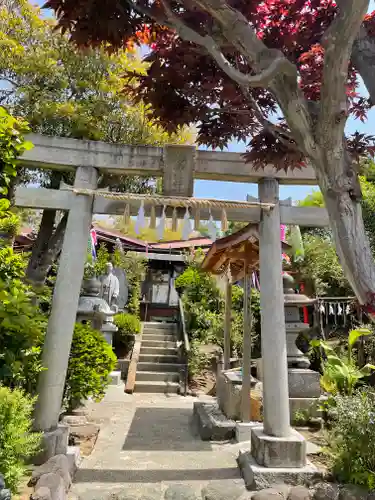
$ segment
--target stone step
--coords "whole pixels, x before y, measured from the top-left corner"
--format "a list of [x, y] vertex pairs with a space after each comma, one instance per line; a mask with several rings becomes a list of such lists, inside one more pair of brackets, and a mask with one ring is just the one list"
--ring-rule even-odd
[[140, 393], [178, 393], [180, 386], [180, 384], [176, 382], [150, 381], [140, 381], [136, 380], [135, 387], [135, 392]]
[[165, 363], [173, 363], [177, 364], [180, 358], [176, 355], [151, 354], [144, 354], [140, 353], [139, 358], [139, 362], [153, 362], [162, 364]]
[[182, 367], [183, 366], [177, 363], [164, 363], [139, 361], [137, 364], [137, 373], [141, 371], [164, 372], [179, 372]]
[[150, 323], [144, 323], [143, 327], [143, 331], [150, 331], [148, 330], [157, 331], [176, 331], [176, 324]]
[[148, 340], [143, 337], [142, 336], [142, 341], [141, 346], [150, 347], [159, 347], [172, 348], [176, 348], [176, 341], [155, 340]]
[[178, 382], [180, 378], [180, 374], [177, 372], [166, 372], [144, 371], [137, 371], [136, 376], [136, 381], [153, 381], [174, 382]]
[[178, 354], [176, 347], [171, 348], [165, 347], [151, 347], [141, 344], [140, 353], [141, 355], [145, 354], [162, 355], [170, 355], [177, 356]]
[[161, 334], [143, 334], [142, 337], [142, 341], [144, 340], [163, 341], [167, 341], [172, 342], [176, 340], [174, 336], [173, 335]]

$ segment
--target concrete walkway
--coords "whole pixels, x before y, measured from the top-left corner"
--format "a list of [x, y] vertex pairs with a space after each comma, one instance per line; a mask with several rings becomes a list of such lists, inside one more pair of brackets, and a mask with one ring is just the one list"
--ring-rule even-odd
[[[190, 397], [185, 398], [177, 395], [147, 394], [125, 395], [122, 387], [110, 387], [104, 400], [99, 403], [89, 403], [89, 418], [101, 423], [101, 430], [93, 453], [83, 461], [76, 475], [72, 493], [82, 500], [98, 500], [113, 498], [124, 500], [137, 499], [161, 499], [170, 485], [186, 485], [196, 492], [196, 498], [202, 498], [201, 493], [202, 489], [209, 484], [219, 490], [227, 489], [237, 493], [232, 498], [247, 497], [235, 460], [239, 448], [239, 444], [202, 442], [195, 434], [191, 424], [192, 411], [194, 399]], [[176, 498], [183, 498], [182, 494], [177, 494]]]

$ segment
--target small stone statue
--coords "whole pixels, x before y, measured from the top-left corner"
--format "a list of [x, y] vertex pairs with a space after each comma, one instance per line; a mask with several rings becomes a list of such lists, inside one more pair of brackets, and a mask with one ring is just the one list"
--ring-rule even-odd
[[109, 261], [106, 266], [107, 273], [99, 278], [101, 283], [100, 297], [104, 299], [112, 309], [117, 309], [117, 301], [119, 294], [119, 281], [117, 277], [113, 273], [113, 265]]

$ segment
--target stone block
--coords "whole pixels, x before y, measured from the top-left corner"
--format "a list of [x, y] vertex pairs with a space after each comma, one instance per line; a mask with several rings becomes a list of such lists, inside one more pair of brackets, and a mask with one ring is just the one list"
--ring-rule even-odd
[[251, 448], [252, 454], [258, 464], [267, 467], [278, 467], [285, 468], [304, 467], [306, 464], [306, 442], [304, 437], [292, 428], [289, 437], [277, 437], [264, 434], [263, 427], [253, 427], [251, 435]]
[[56, 438], [55, 455], [65, 455], [67, 451], [68, 446], [69, 430], [69, 426], [65, 425], [66, 424], [59, 423], [56, 432]]
[[240, 443], [243, 442], [250, 442], [251, 440], [251, 431], [255, 426], [259, 426], [263, 424], [256, 422], [237, 422], [235, 431], [236, 441]]
[[311, 499], [311, 495], [309, 489], [304, 486], [300, 485], [299, 486], [295, 486], [291, 488], [287, 500], [309, 500]]
[[313, 496], [313, 500], [338, 500], [340, 491], [338, 484], [334, 483], [320, 482], [314, 486]]
[[74, 426], [85, 425], [87, 422], [87, 416], [85, 415], [79, 415], [73, 414], [75, 415], [65, 415], [62, 420], [62, 424], [63, 423], [71, 427]]
[[56, 455], [40, 466], [33, 470], [31, 479], [29, 481], [29, 486], [33, 486], [36, 485], [40, 478], [44, 475], [50, 473], [54, 473], [60, 475], [64, 482], [65, 492], [69, 491], [72, 482], [71, 477], [69, 470], [69, 463], [66, 455]]
[[73, 478], [82, 460], [82, 459], [79, 446], [68, 446], [67, 454], [66, 457], [67, 457], [70, 476]]
[[48, 488], [51, 493], [51, 500], [66, 500], [67, 496], [65, 489], [64, 481], [60, 475], [56, 473], [48, 473], [42, 475], [38, 481], [35, 489], [36, 491], [41, 488]]
[[122, 381], [121, 376], [121, 371], [112, 371], [109, 376], [110, 378], [110, 384], [108, 384], [114, 386], [118, 386], [120, 385]]
[[47, 487], [43, 487], [40, 487], [31, 494], [30, 499], [31, 500], [52, 500], [52, 495], [51, 490]]
[[217, 403], [194, 402], [193, 417], [198, 429], [198, 431], [202, 440], [213, 440], [217, 441], [224, 440], [228, 440], [233, 438], [235, 433], [235, 422], [226, 418], [220, 409]]
[[252, 500], [280, 500], [287, 499], [290, 488], [286, 485], [276, 485], [271, 488], [266, 488], [256, 492], [252, 495]]
[[43, 433], [41, 441], [41, 447], [39, 452], [33, 459], [33, 465], [41, 465], [46, 462], [55, 455], [56, 444], [57, 440], [57, 436], [61, 432], [56, 430]]
[[251, 453], [247, 450], [241, 450], [237, 458], [237, 463], [246, 486], [247, 490], [261, 490], [265, 488], [277, 488], [274, 486], [283, 483], [291, 485], [311, 485], [317, 481], [322, 479], [323, 473], [308, 461], [304, 467], [290, 468], [291, 467], [283, 468], [279, 467], [275, 468], [262, 466], [257, 463]]
[[202, 500], [238, 500], [245, 491], [245, 489], [242, 481], [234, 479], [235, 480], [228, 480], [214, 481], [210, 482], [207, 486], [202, 489], [202, 494], [201, 496]]
[[169, 486], [164, 495], [164, 500], [201, 500], [201, 496], [195, 489], [188, 485], [182, 484], [173, 484]]
[[289, 398], [318, 398], [321, 392], [320, 385], [320, 375], [319, 373], [309, 369], [299, 368], [289, 368], [288, 371], [288, 380]]

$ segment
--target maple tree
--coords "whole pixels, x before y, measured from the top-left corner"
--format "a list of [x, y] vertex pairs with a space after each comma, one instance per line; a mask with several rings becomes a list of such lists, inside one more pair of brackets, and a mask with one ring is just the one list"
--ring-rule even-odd
[[[360, 302], [375, 312], [375, 268], [361, 213], [361, 191], [357, 173], [359, 157], [374, 152], [373, 137], [357, 133], [350, 137], [345, 137], [345, 125], [350, 114], [363, 120], [375, 97], [375, 24], [373, 15], [367, 15], [369, 0], [282, 0], [111, 0], [104, 2], [93, 0], [48, 0], [46, 6], [55, 10], [61, 27], [70, 32], [73, 40], [80, 45], [97, 45], [104, 41], [114, 48], [133, 42], [150, 44], [149, 67], [136, 90], [137, 97], [152, 105], [155, 118], [171, 130], [186, 123], [198, 123], [198, 141], [214, 147], [224, 147], [231, 139], [250, 140], [246, 158], [258, 167], [271, 162], [278, 168], [303, 168], [307, 161], [314, 167], [327, 209], [338, 255], [347, 277]], [[369, 99], [358, 94], [359, 73], [370, 93]]]

